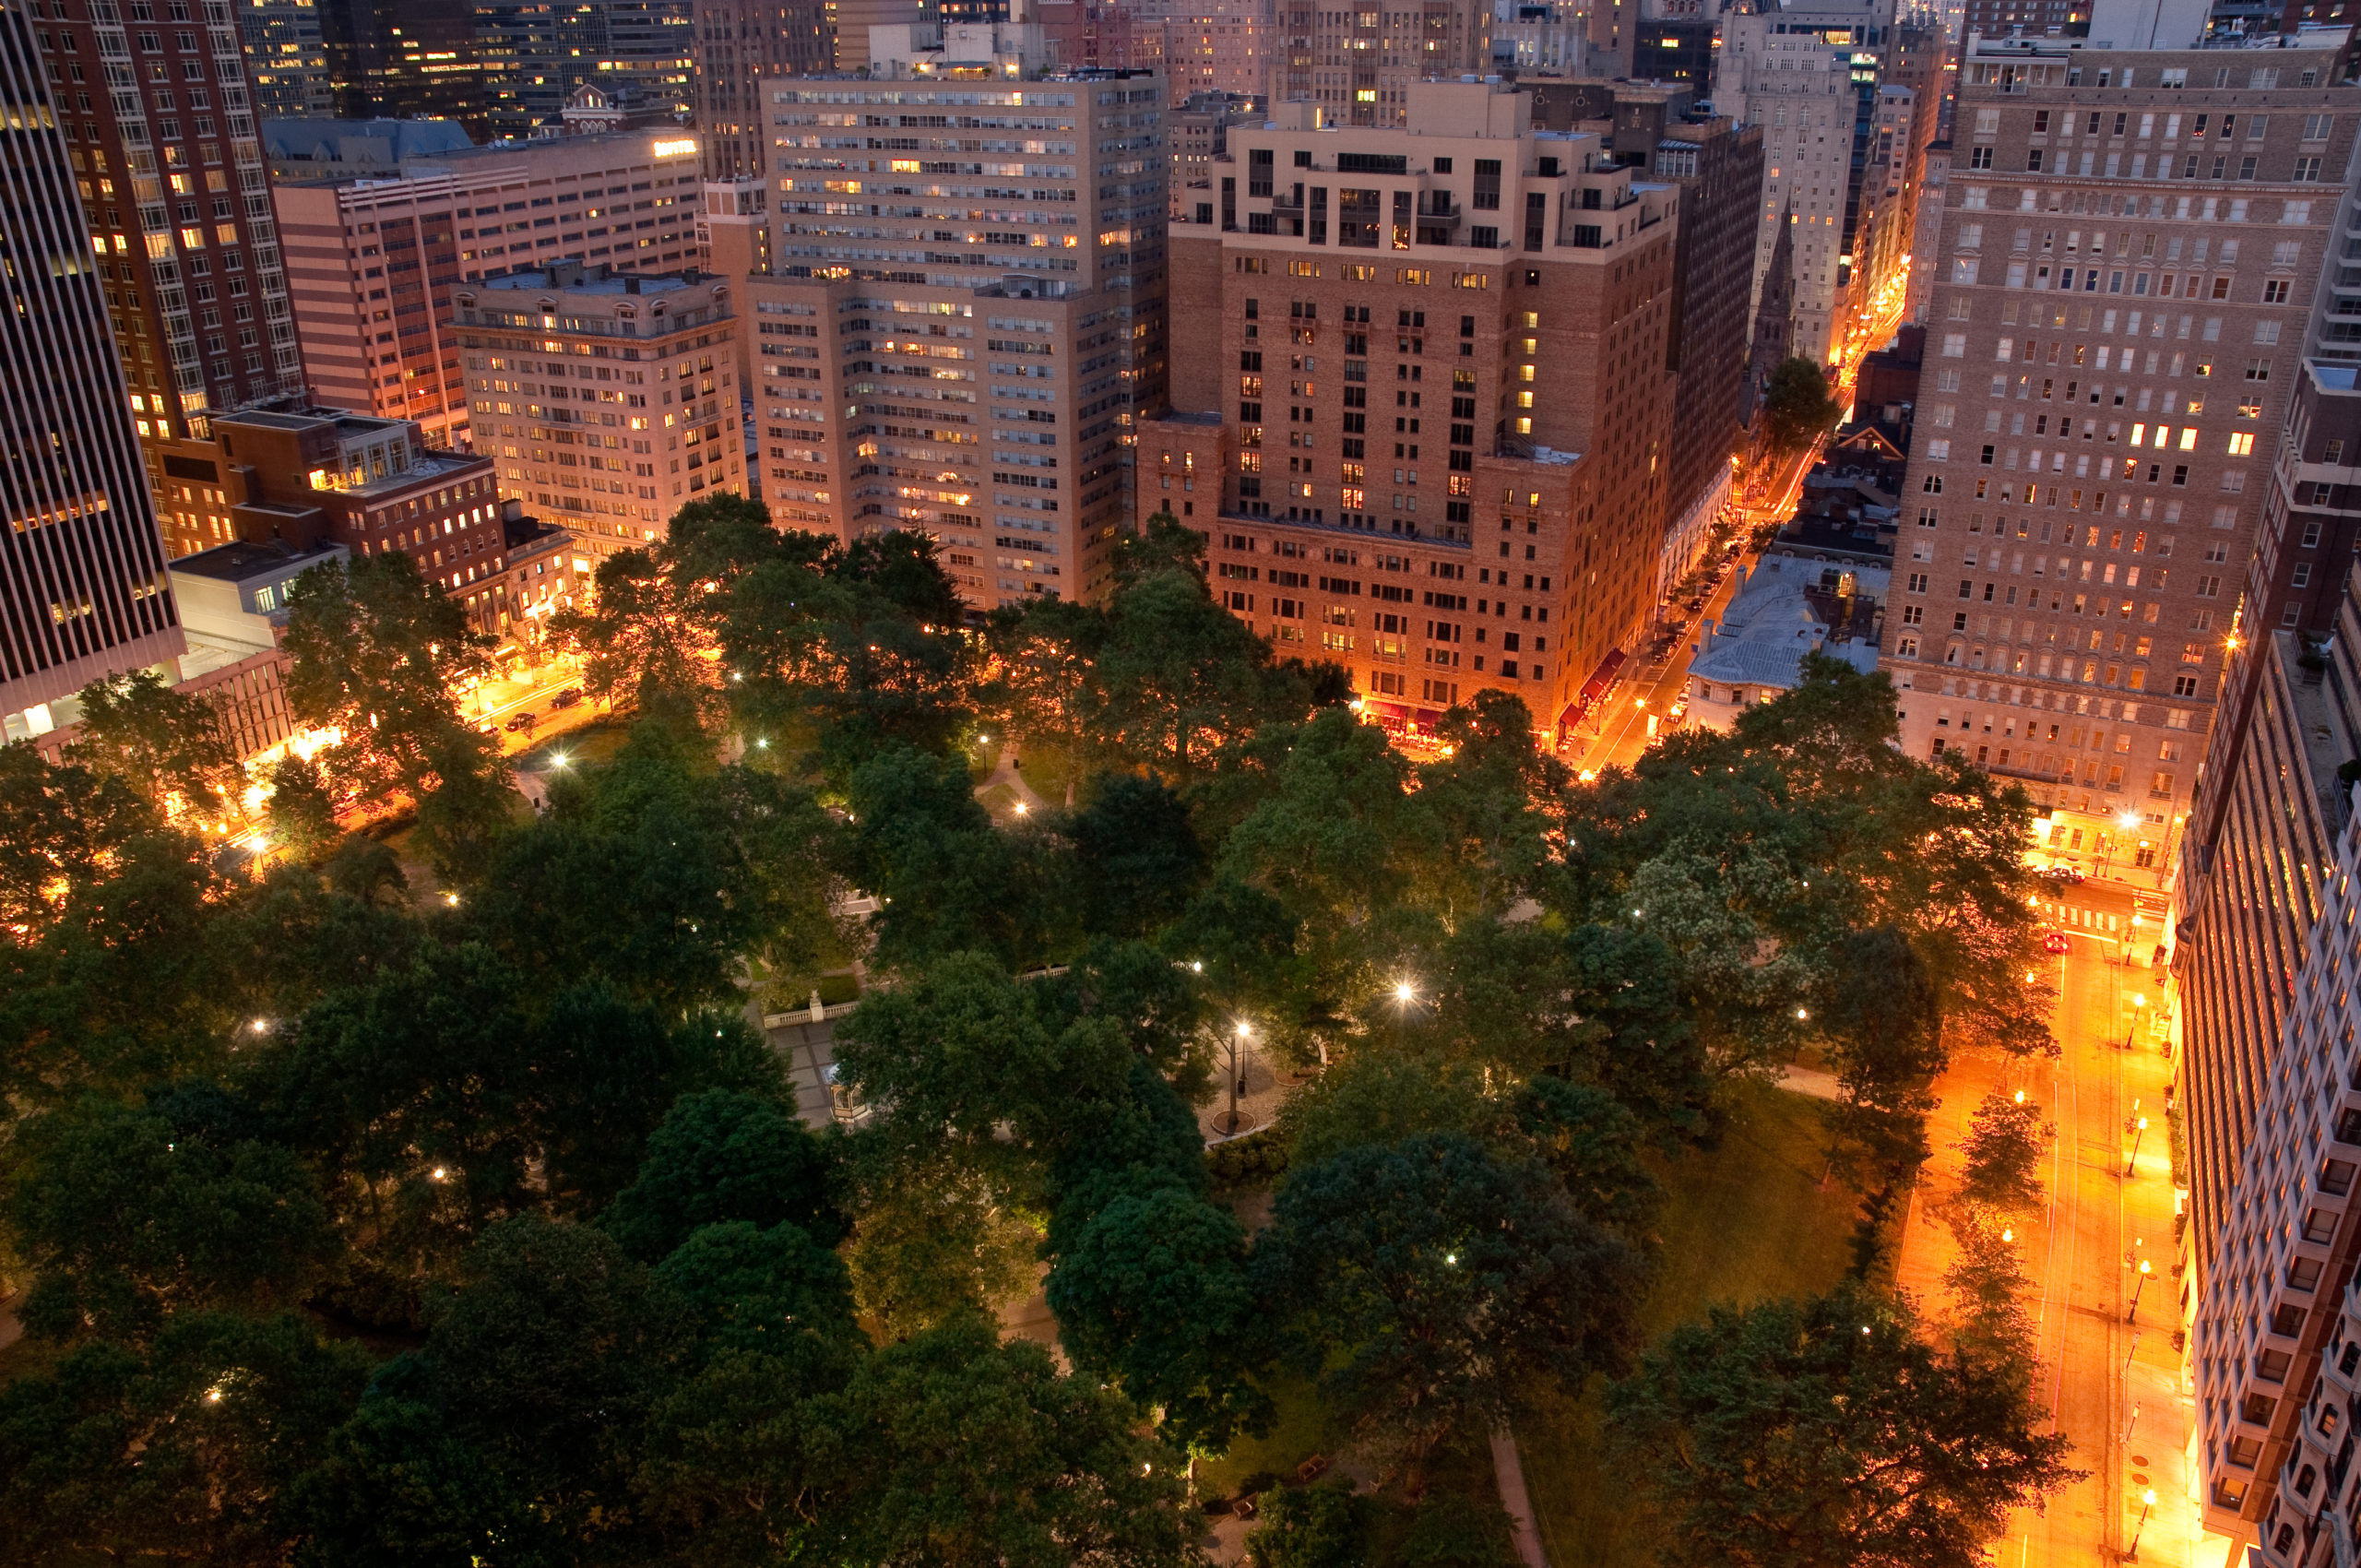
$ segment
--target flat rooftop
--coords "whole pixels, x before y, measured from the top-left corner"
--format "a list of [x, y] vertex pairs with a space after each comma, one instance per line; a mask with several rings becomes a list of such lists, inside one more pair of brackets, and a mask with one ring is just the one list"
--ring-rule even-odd
[[304, 551], [280, 540], [256, 542], [239, 540], [173, 559], [168, 564], [172, 573], [234, 584], [302, 568], [347, 554], [340, 545], [322, 544]]

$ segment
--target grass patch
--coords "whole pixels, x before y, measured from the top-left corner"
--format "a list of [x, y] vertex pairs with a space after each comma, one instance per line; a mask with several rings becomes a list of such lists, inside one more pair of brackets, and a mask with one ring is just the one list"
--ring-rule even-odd
[[[556, 754], [564, 754], [569, 764], [594, 766], [611, 762], [627, 741], [633, 721], [630, 718], [610, 716], [541, 736], [532, 745], [510, 757], [511, 766], [521, 771], [541, 771], [551, 767]], [[573, 712], [587, 711], [587, 704]]]
[[1259, 1472], [1270, 1472], [1292, 1481], [1300, 1464], [1314, 1455], [1334, 1455], [1342, 1440], [1311, 1381], [1292, 1373], [1277, 1373], [1265, 1385], [1276, 1407], [1276, 1418], [1269, 1434], [1261, 1438], [1240, 1437], [1218, 1458], [1201, 1458], [1194, 1468], [1198, 1493], [1207, 1498], [1233, 1496], [1243, 1479]]
[[[1819, 1101], [1784, 1090], [1750, 1086], [1736, 1093], [1722, 1141], [1714, 1148], [1690, 1150], [1659, 1172], [1667, 1189], [1656, 1275], [1639, 1315], [1643, 1332], [1650, 1341], [1721, 1302], [1739, 1305], [1826, 1289], [1845, 1275], [1857, 1197], [1840, 1182], [1821, 1190], [1827, 1143]], [[1552, 1568], [1643, 1568], [1653, 1562], [1654, 1530], [1631, 1498], [1627, 1479], [1610, 1471], [1600, 1460], [1599, 1396], [1596, 1388], [1581, 1399], [1552, 1399], [1538, 1418], [1520, 1424], [1517, 1434], [1537, 1524]]]
[[1018, 748], [1019, 771], [1034, 793], [1047, 805], [1062, 805], [1066, 803], [1069, 788], [1076, 782], [1071, 755], [1062, 748], [1026, 742]]

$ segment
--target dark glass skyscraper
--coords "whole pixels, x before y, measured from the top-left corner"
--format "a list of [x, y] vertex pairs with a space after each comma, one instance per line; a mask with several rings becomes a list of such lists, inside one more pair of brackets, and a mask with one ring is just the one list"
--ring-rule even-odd
[[23, 0], [0, 0], [0, 367], [9, 391], [0, 405], [0, 717], [11, 740], [48, 727], [46, 705], [98, 677], [172, 659], [184, 646], [168, 585], [164, 554], [84, 213]]

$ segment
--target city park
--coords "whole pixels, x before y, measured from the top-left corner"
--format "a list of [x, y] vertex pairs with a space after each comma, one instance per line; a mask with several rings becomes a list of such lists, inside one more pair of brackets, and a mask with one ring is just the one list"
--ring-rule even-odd
[[[1965, 1058], [2020, 1067], [2055, 1054], [2023, 793], [1964, 765], [1901, 756], [1885, 681], [1814, 659], [1785, 697], [1584, 780], [1538, 751], [1523, 705], [1493, 694], [1449, 715], [1438, 754], [1412, 761], [1358, 717], [1337, 670], [1279, 659], [1207, 594], [1197, 537], [1163, 517], [1129, 540], [1107, 603], [1032, 602], [974, 631], [922, 536], [823, 541], [725, 497], [681, 512], [667, 541], [602, 566], [595, 604], [559, 624], [606, 720], [512, 760], [461, 709], [484, 650], [398, 553], [315, 570], [294, 593], [286, 640], [296, 717], [336, 742], [246, 778], [205, 707], [136, 679], [99, 691], [70, 752], [0, 751], [0, 895], [11, 932], [0, 1063], [17, 1116], [0, 1173], [0, 1253], [23, 1336], [0, 1350], [0, 1518], [26, 1561], [1121, 1563], [1353, 1564], [1978, 1563], [2006, 1518], [2077, 1474], [2040, 1407], [2012, 1227], [2041, 1203], [2042, 1108], [1997, 1092], [1974, 1112], [1954, 1182], [1922, 1182], [1935, 1078]], [[860, 977], [835, 1052], [859, 1125], [807, 1126], [753, 1019]], [[1267, 1127], [1207, 1142], [1203, 1114], [1228, 1099], [1240, 1036], [1296, 1086]], [[1897, 1290], [1894, 1239], [1914, 1196], [1958, 1241], [1938, 1293]], [[985, 781], [1013, 745], [1042, 805], [998, 810]], [[1003, 1330], [1038, 1295], [1055, 1343]]]

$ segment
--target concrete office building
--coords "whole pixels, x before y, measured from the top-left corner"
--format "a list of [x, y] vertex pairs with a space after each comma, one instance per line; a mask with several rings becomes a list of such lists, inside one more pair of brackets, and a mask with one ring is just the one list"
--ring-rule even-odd
[[130, 413], [130, 397], [109, 330], [106, 288], [69, 161], [70, 147], [44, 83], [57, 65], [46, 37], [38, 38], [23, 6], [0, 5], [0, 89], [10, 107], [0, 125], [0, 230], [7, 238], [12, 265], [0, 272], [0, 355], [16, 395], [0, 401], [0, 435], [12, 457], [0, 472], [0, 722], [7, 741], [25, 739], [55, 727], [55, 707], [93, 679], [171, 661], [185, 646], [165, 576], [165, 555]]
[[1041, 42], [1037, 27], [966, 25], [874, 30], [872, 79], [807, 79], [773, 89], [778, 188], [773, 199], [772, 278], [750, 279], [742, 309], [754, 375], [765, 499], [780, 524], [855, 536], [895, 527], [924, 529], [940, 540], [950, 574], [979, 610], [1042, 594], [1092, 600], [1109, 586], [1108, 552], [1130, 510], [1128, 461], [1136, 410], [1161, 402], [1165, 359], [1163, 80], [1150, 73], [1038, 73]]
[[2322, 1373], [2337, 1350], [2340, 1313], [2361, 1241], [2361, 1206], [2350, 1202], [2361, 1146], [2349, 961], [2355, 959], [2353, 781], [2338, 771], [2361, 742], [2361, 576], [2348, 570], [2340, 581], [2334, 636], [2317, 653], [2293, 632], [2267, 631], [2240, 651], [2253, 714], [2234, 749], [2216, 748], [2208, 788], [2224, 801], [2193, 926], [2178, 951], [2181, 993], [2192, 1035], [2183, 1077], [2193, 1184], [2202, 1213], [2191, 1241], [2197, 1285], [2191, 1347], [2208, 1528], [2235, 1541], [2254, 1540], [2270, 1568], [2348, 1561], [2355, 1528], [2342, 1510], [2348, 1433], [2317, 1417]]
[[333, 112], [333, 89], [318, 6], [314, 0], [236, 0], [238, 30], [246, 58], [255, 113], [263, 118], [296, 115], [323, 115]]
[[2188, 804], [2220, 683], [2218, 667], [2296, 373], [2300, 306], [2312, 296], [2335, 204], [2320, 171], [2345, 165], [2361, 92], [2326, 83], [2334, 50], [2118, 52], [2013, 43], [1971, 47], [1966, 59], [1950, 193], [1905, 494], [1901, 589], [1886, 623], [1886, 663], [1903, 695], [1903, 743], [1916, 754], [1962, 747], [1985, 766], [2023, 778], [2056, 824], [2049, 845], [2160, 871]]
[[118, 6], [83, 10], [78, 20], [52, 18], [35, 35], [57, 87], [55, 100], [76, 172], [129, 389], [131, 406], [170, 552], [183, 553], [231, 537], [207, 433], [212, 414], [303, 395], [303, 375], [240, 40], [228, 6], [167, 7], [164, 21], [128, 21]]
[[753, 180], [766, 185], [770, 172], [770, 140], [766, 123], [768, 89], [777, 78], [825, 73], [836, 67], [833, 8], [823, 0], [705, 0], [695, 6], [694, 105], [696, 132], [702, 143], [706, 178], [714, 181]]
[[501, 492], [576, 534], [588, 555], [602, 556], [663, 538], [672, 515], [687, 503], [716, 493], [746, 494], [745, 456], [740, 418], [736, 284], [696, 273], [621, 274], [602, 266], [561, 263], [460, 286], [453, 295], [476, 451], [496, 465]]
[[555, 137], [402, 158], [394, 174], [279, 184], [275, 191], [297, 325], [305, 345], [314, 398], [325, 404], [382, 418], [414, 420], [436, 445], [463, 448], [470, 440], [464, 380], [452, 328], [451, 290], [466, 282], [565, 258], [644, 272], [674, 269], [698, 262], [699, 149], [694, 137], [631, 131], [608, 137]]
[[1179, 106], [1208, 94], [1268, 101], [1280, 41], [1270, 0], [1174, 0], [1165, 6], [1144, 7], [1133, 26], [1141, 36], [1134, 43], [1133, 65], [1160, 69], [1167, 83], [1172, 105]]
[[1909, 175], [1909, 196], [1888, 199], [1871, 170], [1883, 86], [1890, 70], [1904, 66], [1914, 78], [1932, 53], [1924, 31], [1897, 27], [1893, 0], [1830, 0], [1825, 4], [1726, 17], [1715, 106], [1764, 130], [1766, 172], [1761, 197], [1756, 270], [1757, 298], [1773, 264], [1783, 227], [1793, 228], [1794, 316], [1793, 351], [1826, 363], [1840, 356], [1857, 316], [1908, 251], [1923, 146], [1932, 136], [1931, 105], [1922, 113], [1914, 90], [1908, 143], [1890, 162]]
[[1172, 311], [1206, 327], [1174, 341], [1170, 412], [1142, 426], [1139, 513], [1164, 507], [1207, 536], [1214, 590], [1234, 612], [1285, 653], [1344, 664], [1372, 715], [1402, 733], [1425, 731], [1449, 707], [1489, 687], [1519, 695], [1553, 740], [1648, 617], [1663, 523], [1675, 379], [1668, 368], [1679, 194], [1608, 157], [1597, 136], [1534, 132], [1528, 96], [1493, 83], [1430, 82], [1406, 89], [1411, 130], [1326, 127], [1311, 103], [1269, 127], [1233, 129], [1214, 220], [1174, 225]]
[[1414, 82], [1490, 71], [1491, 0], [1436, 0], [1414, 9], [1328, 8], [1299, 0], [1277, 0], [1276, 18], [1280, 43], [1271, 89], [1275, 99], [1317, 102], [1327, 119], [1358, 126], [1400, 126], [1407, 124], [1408, 89]]

